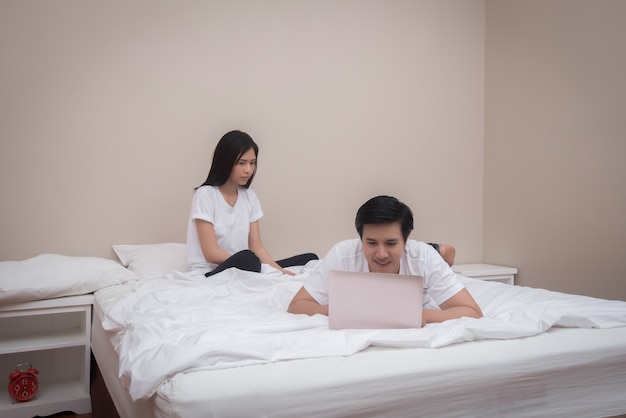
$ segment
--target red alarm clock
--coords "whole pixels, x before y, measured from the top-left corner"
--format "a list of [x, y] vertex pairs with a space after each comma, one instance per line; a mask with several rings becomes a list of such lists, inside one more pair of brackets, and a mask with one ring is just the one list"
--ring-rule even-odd
[[[39, 386], [38, 380], [36, 375], [40, 373], [28, 363], [20, 363], [9, 376], [9, 380], [8, 391], [10, 396], [14, 399], [21, 402], [29, 400], [34, 397], [38, 390]], [[22, 370], [22, 366], [28, 366], [28, 370]]]

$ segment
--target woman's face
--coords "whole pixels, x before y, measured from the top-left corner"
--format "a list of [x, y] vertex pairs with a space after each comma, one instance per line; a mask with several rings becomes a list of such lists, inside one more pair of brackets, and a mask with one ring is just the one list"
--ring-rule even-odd
[[250, 148], [248, 151], [244, 152], [236, 162], [232, 169], [230, 174], [229, 181], [230, 182], [239, 186], [245, 186], [254, 173], [256, 168], [256, 154], [253, 148]]

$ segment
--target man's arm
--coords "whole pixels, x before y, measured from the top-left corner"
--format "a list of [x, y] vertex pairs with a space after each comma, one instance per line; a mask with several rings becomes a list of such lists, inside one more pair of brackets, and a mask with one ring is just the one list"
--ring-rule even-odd
[[322, 314], [328, 316], [328, 305], [320, 305], [309, 293], [303, 286], [296, 294], [293, 298], [289, 305], [288, 310], [289, 313], [300, 314], [306, 314], [311, 316], [315, 314]]
[[482, 311], [471, 295], [466, 288], [463, 289], [440, 305], [441, 311], [426, 309], [423, 310], [423, 323], [442, 322], [446, 320], [464, 317], [468, 317], [479, 318], [483, 316]]

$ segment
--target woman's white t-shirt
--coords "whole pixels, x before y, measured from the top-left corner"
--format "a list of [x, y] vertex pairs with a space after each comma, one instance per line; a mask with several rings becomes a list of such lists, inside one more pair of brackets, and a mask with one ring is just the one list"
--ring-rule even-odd
[[251, 188], [239, 187], [237, 200], [234, 206], [230, 206], [223, 197], [217, 186], [204, 186], [198, 187], [193, 196], [188, 226], [187, 241], [187, 257], [189, 265], [194, 269], [200, 269], [206, 272], [215, 269], [218, 265], [208, 262], [204, 257], [200, 244], [196, 226], [197, 219], [209, 222], [213, 225], [218, 245], [222, 250], [232, 254], [249, 248], [249, 239], [250, 224], [260, 219], [263, 215], [259, 200]]

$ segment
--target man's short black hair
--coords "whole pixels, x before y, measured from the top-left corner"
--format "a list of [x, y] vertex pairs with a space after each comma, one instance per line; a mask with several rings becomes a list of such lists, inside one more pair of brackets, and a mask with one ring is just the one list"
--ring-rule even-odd
[[413, 215], [411, 209], [405, 204], [394, 197], [382, 195], [370, 199], [361, 206], [357, 212], [355, 220], [355, 224], [358, 234], [362, 238], [364, 224], [375, 224], [396, 222], [400, 223], [402, 234], [405, 241], [407, 240], [409, 235], [413, 229]]

